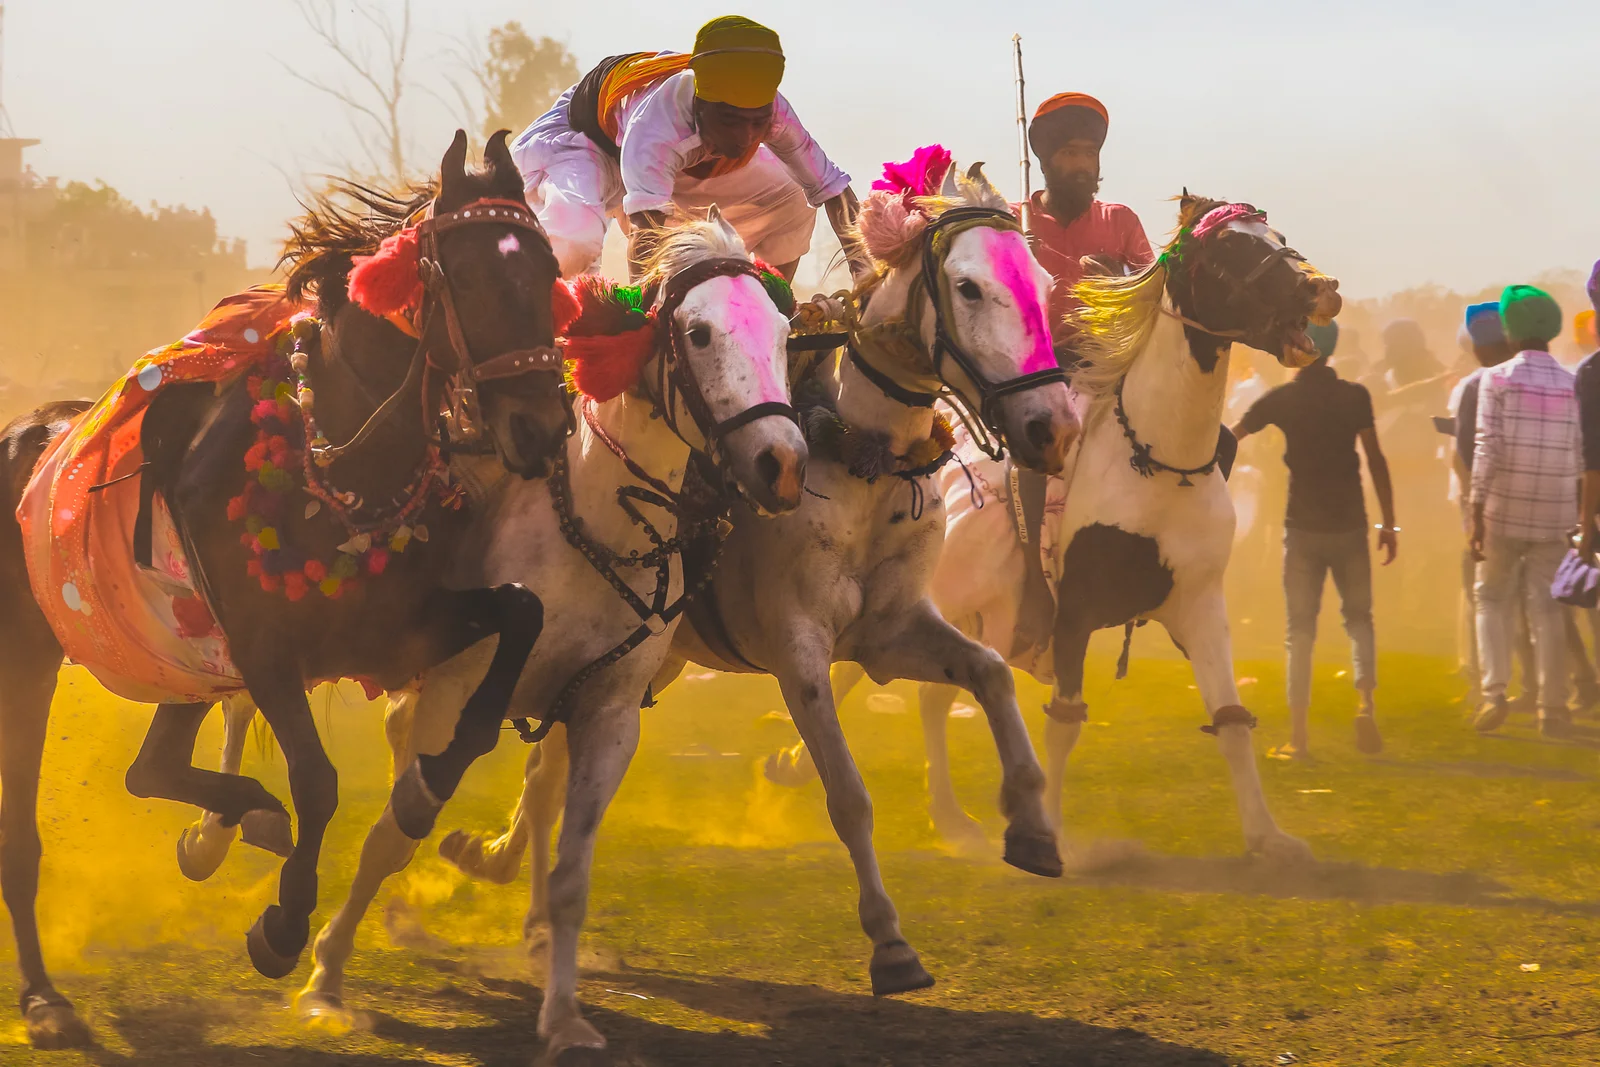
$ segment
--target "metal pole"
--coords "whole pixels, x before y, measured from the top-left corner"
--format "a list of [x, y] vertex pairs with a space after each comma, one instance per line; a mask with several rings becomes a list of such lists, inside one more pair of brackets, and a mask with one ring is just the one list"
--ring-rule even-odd
[[1016, 93], [1016, 109], [1019, 140], [1020, 170], [1022, 193], [1021, 220], [1025, 230], [1030, 226], [1031, 204], [1031, 165], [1027, 133], [1028, 129], [1021, 39], [1020, 34], [1014, 34], [1012, 39], [1014, 50]]

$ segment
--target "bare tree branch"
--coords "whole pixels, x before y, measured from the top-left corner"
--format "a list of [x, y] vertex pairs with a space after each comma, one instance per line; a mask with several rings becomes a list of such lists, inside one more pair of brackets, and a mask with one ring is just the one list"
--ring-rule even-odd
[[294, 78], [334, 99], [349, 110], [352, 129], [376, 170], [397, 186], [407, 180], [406, 153], [402, 105], [409, 82], [407, 73], [412, 27], [411, 0], [404, 0], [398, 26], [391, 16], [364, 0], [342, 0], [375, 34], [382, 44], [383, 61], [375, 60], [371, 47], [347, 38], [341, 28], [335, 0], [294, 0], [295, 7], [309, 30], [367, 90], [363, 94], [307, 76], [279, 61]]

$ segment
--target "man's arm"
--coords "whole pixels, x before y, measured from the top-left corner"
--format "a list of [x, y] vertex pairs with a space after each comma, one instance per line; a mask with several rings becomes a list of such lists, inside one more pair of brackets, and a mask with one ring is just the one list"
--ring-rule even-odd
[[644, 266], [653, 250], [660, 230], [665, 228], [668, 218], [666, 211], [653, 210], [633, 213], [628, 216], [630, 227], [628, 238], [628, 262], [631, 281], [636, 281], [644, 274]]
[[1384, 566], [1391, 564], [1397, 556], [1398, 544], [1391, 477], [1387, 463], [1380, 446], [1375, 427], [1370, 424], [1359, 432], [1358, 438], [1365, 454], [1369, 473], [1382, 515], [1382, 526], [1378, 538], [1378, 546], [1385, 551]]
[[1600, 509], [1600, 367], [1595, 356], [1590, 356], [1580, 364], [1575, 377], [1575, 391], [1578, 405], [1582, 460], [1579, 525], [1580, 535], [1578, 548], [1584, 559], [1592, 561], [1595, 556], [1597, 541], [1595, 518]]
[[1486, 534], [1485, 505], [1488, 490], [1494, 479], [1500, 459], [1500, 380], [1497, 375], [1487, 372], [1480, 378], [1470, 496], [1470, 512], [1472, 520], [1471, 544], [1474, 558], [1481, 561]]
[[871, 273], [870, 257], [856, 235], [855, 228], [859, 210], [859, 202], [851, 186], [847, 185], [842, 191], [825, 202], [824, 207], [831, 227], [839, 240], [853, 280], [859, 282]]

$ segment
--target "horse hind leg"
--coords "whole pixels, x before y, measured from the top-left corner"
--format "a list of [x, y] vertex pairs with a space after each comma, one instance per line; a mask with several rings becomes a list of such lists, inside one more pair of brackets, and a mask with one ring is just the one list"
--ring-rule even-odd
[[966, 813], [955, 793], [950, 771], [947, 731], [949, 713], [960, 691], [956, 686], [937, 683], [924, 683], [919, 686], [919, 701], [925, 748], [929, 814], [937, 835], [960, 855], [981, 856], [988, 853], [989, 845], [981, 823]]
[[510, 884], [520, 871], [522, 859], [529, 842], [528, 828], [524, 814], [526, 793], [540, 764], [545, 741], [531, 747], [525, 769], [525, 785], [511, 811], [508, 829], [497, 837], [461, 829], [453, 830], [440, 841], [439, 852], [443, 858], [471, 877], [497, 884]]

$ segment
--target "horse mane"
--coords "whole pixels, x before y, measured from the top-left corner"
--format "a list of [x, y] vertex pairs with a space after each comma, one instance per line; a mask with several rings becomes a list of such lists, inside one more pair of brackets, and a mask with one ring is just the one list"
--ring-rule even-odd
[[438, 190], [435, 182], [414, 183], [394, 193], [385, 192], [350, 180], [336, 179], [301, 203], [305, 214], [293, 221], [278, 264], [280, 268], [287, 266], [287, 297], [297, 301], [310, 292], [325, 300], [342, 301], [354, 257], [376, 254], [383, 240], [401, 230], [412, 217], [432, 200]]
[[641, 283], [646, 290], [657, 289], [673, 275], [696, 263], [715, 258], [749, 258], [744, 242], [730, 226], [719, 225], [707, 220], [695, 220], [676, 225], [653, 239], [644, 267]]
[[1148, 343], [1159, 318], [1167, 286], [1170, 260], [1178, 258], [1191, 227], [1207, 213], [1226, 202], [1184, 197], [1176, 230], [1154, 262], [1141, 273], [1130, 276], [1092, 276], [1083, 278], [1073, 292], [1081, 306], [1069, 315], [1079, 330], [1076, 348], [1082, 361], [1073, 374], [1073, 390], [1092, 399], [1103, 399], [1110, 395]]
[[920, 254], [922, 235], [931, 217], [952, 208], [975, 207], [1010, 211], [1009, 202], [985, 179], [973, 179], [958, 173], [955, 178], [956, 196], [949, 197], [937, 194], [917, 196], [876, 189], [864, 199], [851, 237], [867, 250], [876, 270], [858, 290], [858, 294], [875, 287], [889, 271], [914, 264]]

